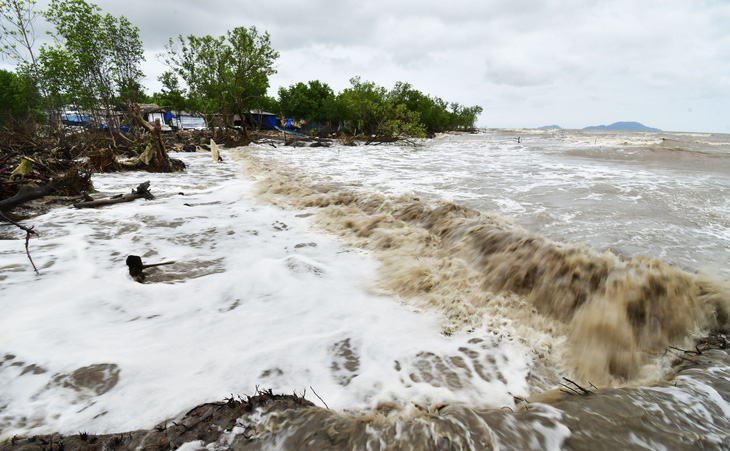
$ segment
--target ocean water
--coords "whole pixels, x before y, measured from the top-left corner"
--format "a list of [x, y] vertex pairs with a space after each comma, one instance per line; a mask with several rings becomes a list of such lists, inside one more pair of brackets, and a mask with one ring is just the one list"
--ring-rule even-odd
[[[585, 131], [490, 130], [476, 135], [445, 135], [417, 147], [392, 145], [315, 148], [275, 147], [266, 143], [221, 151], [224, 163], [213, 162], [209, 154], [176, 154], [189, 166], [185, 174], [98, 174], [93, 180], [101, 196], [122, 193], [149, 179], [156, 198], [92, 210], [58, 209], [30, 221], [41, 234], [28, 247], [41, 274], [35, 275], [25, 253], [23, 233], [7, 225], [0, 228], [0, 439], [45, 433], [107, 433], [146, 428], [181, 415], [197, 404], [255, 392], [257, 387], [304, 395], [319, 407], [287, 412], [257, 412], [240, 424], [253, 424], [258, 445], [276, 448], [327, 447], [467, 449], [720, 449], [727, 447], [730, 424], [730, 358], [724, 349], [694, 348], [700, 338], [728, 331], [730, 231], [730, 135]], [[149, 270], [145, 285], [131, 281], [124, 262], [128, 254], [140, 255], [145, 263], [176, 262]], [[188, 449], [205, 449], [203, 444], [189, 443]]]

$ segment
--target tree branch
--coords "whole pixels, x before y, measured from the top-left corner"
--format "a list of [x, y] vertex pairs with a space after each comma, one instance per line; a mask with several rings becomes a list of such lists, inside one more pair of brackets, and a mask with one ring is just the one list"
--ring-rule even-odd
[[22, 230], [26, 232], [26, 236], [25, 245], [26, 253], [30, 261], [33, 268], [37, 275], [41, 275], [33, 261], [29, 251], [29, 243], [30, 235], [32, 234], [37, 236], [37, 232], [34, 231], [32, 226], [29, 228], [18, 223], [8, 217], [0, 210], [0, 216], [4, 219]]

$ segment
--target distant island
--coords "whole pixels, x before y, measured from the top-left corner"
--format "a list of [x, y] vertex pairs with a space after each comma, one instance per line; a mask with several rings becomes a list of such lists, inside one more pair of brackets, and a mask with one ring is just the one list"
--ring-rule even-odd
[[[638, 122], [615, 122], [615, 123], [608, 125], [589, 126], [584, 128], [583, 130], [613, 130], [636, 131], [662, 131], [662, 130], [655, 128], [648, 127]], [[563, 128], [558, 125], [546, 125], [537, 128], [540, 129], [551, 130], [554, 129], [559, 130]]]
[[660, 129], [648, 127], [640, 123], [636, 122], [616, 122], [609, 125], [605, 125], [593, 126], [585, 127], [584, 130], [616, 130], [639, 131], [661, 131]]

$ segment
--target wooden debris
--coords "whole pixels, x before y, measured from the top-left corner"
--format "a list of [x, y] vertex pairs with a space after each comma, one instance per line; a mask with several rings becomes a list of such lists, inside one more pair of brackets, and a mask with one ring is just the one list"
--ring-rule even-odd
[[165, 142], [162, 136], [160, 120], [156, 120], [154, 124], [151, 124], [144, 119], [141, 114], [139, 103], [132, 103], [128, 100], [127, 105], [132, 116], [135, 122], [151, 134], [153, 143], [143, 154], [140, 158], [134, 161], [134, 167], [138, 167], [143, 166], [147, 169], [154, 172], [171, 172], [184, 169], [184, 164], [176, 160], [171, 160], [168, 155]]
[[12, 197], [0, 201], [0, 212], [6, 212], [29, 201], [41, 198], [49, 194], [55, 190], [51, 185], [43, 185], [38, 187], [22, 186], [18, 192]]
[[126, 265], [128, 266], [130, 275], [133, 279], [140, 283], [143, 283], [146, 277], [143, 271], [145, 269], [158, 266], [174, 264], [176, 262], [171, 261], [153, 264], [143, 264], [142, 260], [140, 256], [133, 255], [129, 255], [126, 260]]
[[571, 386], [565, 384], [561, 384], [561, 391], [565, 393], [585, 396], [594, 394], [594, 392], [586, 389], [579, 385], [575, 382], [567, 378], [563, 377], [564, 380], [568, 382]]
[[130, 194], [119, 195], [109, 199], [93, 200], [73, 204], [75, 208], [93, 208], [127, 202], [142, 198], [149, 200], [154, 199], [154, 196], [150, 193], [149, 188], [150, 182], [148, 181], [142, 183], [134, 190]]
[[[198, 443], [213, 447], [221, 440], [229, 440], [225, 436], [240, 424], [239, 419], [257, 410], [265, 408], [269, 412], [275, 413], [295, 409], [318, 409], [311, 401], [296, 395], [274, 394], [272, 390], [258, 390], [254, 396], [231, 396], [222, 401], [203, 404], [197, 406], [175, 421], [164, 421], [150, 429], [103, 435], [96, 435], [84, 432], [65, 436], [60, 434], [42, 435], [26, 437], [14, 437], [0, 445], [3, 450], [54, 450], [95, 451], [103, 449], [130, 450], [134, 449], [155, 450], [177, 449], [187, 443]], [[237, 442], [232, 443], [225, 449], [245, 449], [251, 438], [244, 430]]]
[[16, 222], [10, 218], [5, 215], [1, 210], [0, 212], [0, 218], [1, 218], [11, 223], [22, 230], [26, 232], [26, 236], [25, 247], [27, 256], [33, 268], [37, 275], [41, 275], [40, 274], [30, 254], [29, 249], [29, 242], [31, 234], [36, 235], [38, 234], [33, 230], [34, 226], [26, 227]]

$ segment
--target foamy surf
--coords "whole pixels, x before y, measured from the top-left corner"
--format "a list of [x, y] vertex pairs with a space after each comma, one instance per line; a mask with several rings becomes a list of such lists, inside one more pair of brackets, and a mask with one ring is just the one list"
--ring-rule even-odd
[[[190, 169], [182, 175], [145, 174], [157, 199], [91, 211], [61, 208], [36, 219], [35, 224], [42, 236], [29, 246], [41, 275], [34, 275], [19, 239], [2, 240], [2, 350], [0, 372], [3, 402], [0, 413], [1, 438], [55, 432], [70, 434], [81, 430], [98, 433], [146, 428], [200, 403], [236, 393], [252, 393], [258, 385], [288, 393], [314, 388], [332, 409], [366, 410], [388, 405], [388, 411], [406, 412], [410, 405], [430, 406], [478, 399], [484, 406], [514, 406], [514, 397], [528, 397], [531, 362], [527, 348], [490, 332], [443, 336], [443, 324], [437, 312], [419, 310], [371, 288], [376, 268], [367, 251], [357, 250], [310, 229], [310, 220], [304, 212], [263, 205], [251, 197], [252, 182], [239, 178], [238, 164], [214, 162], [205, 154], [180, 154]], [[131, 280], [123, 261], [128, 254], [141, 255], [145, 261], [175, 260], [175, 264], [149, 270], [145, 285]], [[106, 174], [94, 181], [102, 194], [124, 191], [132, 181], [130, 174]]]
[[[149, 175], [157, 200], [90, 212], [57, 210], [36, 220], [43, 237], [30, 243], [42, 275], [36, 279], [17, 240], [3, 241], [2, 302], [7, 314], [3, 317], [0, 426], [3, 438], [51, 432], [113, 432], [154, 427], [143, 436], [164, 440], [166, 419], [185, 430], [200, 421], [183, 416], [192, 406], [263, 388], [303, 394], [317, 406], [263, 405], [241, 414], [232, 428], [218, 431], [213, 443], [187, 437], [182, 449], [275, 448], [550, 449], [600, 447], [690, 448], [723, 446], [730, 426], [727, 352], [699, 343], [700, 356], [686, 353], [695, 336], [725, 324], [727, 293], [722, 277], [701, 276], [686, 269], [705, 254], [694, 248], [694, 229], [684, 229], [684, 246], [691, 249], [683, 258], [666, 236], [655, 247], [683, 266], [602, 248], [590, 235], [579, 244], [546, 236], [560, 224], [550, 219], [547, 228], [517, 225], [537, 212], [560, 216], [534, 192], [542, 189], [543, 200], [572, 183], [555, 141], [546, 142], [550, 163], [542, 185], [523, 186], [525, 168], [537, 172], [542, 152], [519, 145], [499, 134], [448, 138], [415, 150], [386, 146], [371, 149], [220, 149], [226, 163], [213, 163], [208, 155], [184, 154], [189, 172], [173, 176]], [[462, 180], [494, 151], [510, 154], [490, 167], [487, 181], [515, 177], [514, 188], [504, 183], [497, 195], [517, 201], [524, 210], [510, 220], [506, 211], [475, 206], [491, 194]], [[157, 268], [144, 286], [131, 281], [122, 262], [127, 253], [141, 254], [146, 261], [176, 260], [182, 265]], [[124, 174], [100, 175], [96, 186], [109, 194], [140, 183]], [[591, 174], [622, 180], [627, 170], [587, 168], [574, 185], [591, 192]], [[598, 233], [588, 220], [595, 208], [586, 204], [573, 215], [577, 232]], [[603, 194], [603, 201], [632, 202], [633, 193], [610, 189]], [[449, 167], [440, 181], [429, 160]], [[722, 181], [706, 177], [711, 189], [722, 189]], [[711, 204], [721, 219], [727, 216], [722, 206]], [[663, 187], [657, 177], [648, 186]], [[688, 189], [678, 199], [693, 197]]]
[[[532, 351], [543, 368], [557, 369], [565, 374], [602, 385], [649, 382], [662, 375], [659, 356], [670, 346], [685, 347], [695, 338], [712, 330], [726, 330], [729, 294], [726, 287], [657, 260], [639, 257], [625, 262], [610, 252], [598, 253], [582, 245], [558, 243], [531, 233], [503, 218], [442, 201], [431, 201], [412, 196], [394, 197], [353, 191], [345, 187], [316, 182], [294, 169], [263, 169], [250, 160], [245, 170], [262, 178], [258, 182], [259, 195], [268, 202], [307, 209], [316, 214], [316, 222], [330, 232], [344, 237], [352, 244], [370, 250], [381, 263], [379, 281], [381, 289], [396, 293], [416, 306], [432, 308], [444, 316], [443, 333], [486, 331], [499, 333], [534, 347]], [[534, 378], [549, 385], [558, 383], [554, 369]]]

